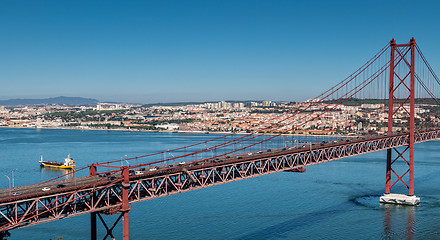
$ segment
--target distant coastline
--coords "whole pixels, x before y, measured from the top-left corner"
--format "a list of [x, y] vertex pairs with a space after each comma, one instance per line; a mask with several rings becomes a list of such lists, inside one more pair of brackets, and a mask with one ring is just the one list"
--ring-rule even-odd
[[20, 98], [14, 99], [0, 100], [0, 105], [7, 106], [21, 106], [42, 105], [52, 104], [65, 105], [95, 105], [100, 102], [98, 101], [100, 100], [90, 98], [76, 97], [72, 97], [61, 96], [57, 97], [48, 98], [36, 99], [24, 99]]
[[[97, 128], [85, 128], [63, 127], [37, 127], [39, 128], [34, 127], [14, 126], [0, 126], [0, 128], [11, 129], [45, 129], [64, 130], [68, 130], [103, 131], [110, 131], [133, 132], [145, 132], [168, 133], [175, 133], [198, 134], [231, 134], [231, 132], [227, 132], [205, 131], [194, 131], [172, 130], [155, 130], [133, 129], [123, 129], [113, 128], [109, 129]], [[320, 137], [337, 138], [341, 137], [342, 138], [352, 138], [357, 136], [343, 135], [334, 135], [312, 134], [294, 134], [286, 133], [280, 135], [287, 136], [305, 136]], [[241, 135], [249, 134], [250, 133], [237, 132], [232, 134]], [[264, 135], [279, 135], [274, 133], [265, 133]]]

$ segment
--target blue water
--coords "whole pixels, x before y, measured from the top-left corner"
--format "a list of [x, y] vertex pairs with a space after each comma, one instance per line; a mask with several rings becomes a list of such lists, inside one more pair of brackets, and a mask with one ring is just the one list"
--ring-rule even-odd
[[[130, 239], [350, 239], [440, 239], [440, 142], [434, 141], [415, 145], [415, 190], [422, 203], [416, 207], [384, 205], [378, 204], [378, 199], [384, 190], [386, 152], [378, 152], [307, 167], [307, 173], [278, 173], [230, 183], [133, 204], [130, 213]], [[176, 147], [213, 138], [211, 134], [148, 133], [134, 132], [57, 130], [20, 129], [0, 128], [0, 180], [0, 187], [7, 188], [10, 183], [4, 175], [10, 176], [14, 168], [15, 185], [31, 184], [60, 175], [58, 171], [41, 170], [37, 163], [42, 154], [46, 160], [60, 160], [70, 153], [80, 167], [93, 163], [124, 158]], [[55, 239], [60, 236], [64, 239], [90, 239], [89, 220], [88, 214], [52, 222], [46, 223], [11, 231], [11, 239]], [[105, 235], [105, 227], [98, 221], [98, 233], [101, 238]], [[120, 239], [122, 229], [120, 223], [114, 230], [115, 238]], [[395, 186], [392, 191], [406, 190], [400, 186]], [[114, 220], [117, 216], [107, 216], [108, 221]]]

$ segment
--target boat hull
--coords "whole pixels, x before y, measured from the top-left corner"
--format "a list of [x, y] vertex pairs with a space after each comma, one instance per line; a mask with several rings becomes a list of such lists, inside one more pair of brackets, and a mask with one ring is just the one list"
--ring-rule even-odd
[[60, 169], [73, 169], [76, 167], [74, 166], [68, 166], [60, 164], [53, 163], [47, 162], [40, 162], [40, 165], [43, 167], [53, 168]]

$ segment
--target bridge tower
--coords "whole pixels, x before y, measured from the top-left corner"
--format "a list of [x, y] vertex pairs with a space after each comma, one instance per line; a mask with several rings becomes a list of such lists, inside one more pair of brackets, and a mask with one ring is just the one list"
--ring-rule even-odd
[[[113, 230], [122, 217], [123, 236], [122, 237], [123, 240], [129, 240], [129, 211], [131, 208], [129, 204], [129, 197], [128, 199], [130, 185], [129, 180], [129, 168], [125, 166], [120, 168], [122, 180], [121, 185], [122, 199], [120, 207], [109, 209], [105, 211], [97, 212], [91, 212], [91, 219], [90, 223], [91, 229], [91, 240], [97, 240], [97, 220], [96, 216], [98, 216], [104, 226], [106, 230], [106, 234], [104, 238], [105, 240], [108, 236], [115, 240], [115, 238], [113, 235]], [[108, 226], [103, 218], [100, 214], [113, 215], [117, 214], [117, 212], [121, 212], [119, 216], [110, 228]], [[97, 166], [104, 166], [106, 165], [100, 165], [92, 164], [89, 169], [89, 176], [97, 176]], [[95, 202], [96, 193], [92, 193], [91, 197]], [[108, 167], [115, 167], [113, 166], [106, 166]]]
[[[419, 203], [420, 199], [414, 195], [414, 144], [415, 138], [414, 134], [415, 130], [415, 113], [414, 109], [415, 103], [415, 40], [413, 37], [408, 44], [397, 44], [393, 38], [390, 42], [390, 47], [391, 51], [390, 60], [389, 90], [388, 109], [388, 134], [393, 133], [393, 118], [399, 111], [406, 113], [409, 117], [409, 134], [407, 142], [408, 144], [403, 150], [395, 148], [387, 149], [386, 177], [386, 185], [385, 194], [380, 199], [380, 203], [389, 203], [398, 204], [415, 205]], [[408, 195], [398, 194], [391, 194], [391, 188], [397, 183], [401, 183], [408, 188]], [[397, 165], [403, 162], [409, 168], [401, 175], [393, 168], [393, 164]], [[398, 154], [393, 159], [393, 153]], [[393, 177], [398, 178], [392, 182]], [[409, 180], [405, 181], [406, 177]]]

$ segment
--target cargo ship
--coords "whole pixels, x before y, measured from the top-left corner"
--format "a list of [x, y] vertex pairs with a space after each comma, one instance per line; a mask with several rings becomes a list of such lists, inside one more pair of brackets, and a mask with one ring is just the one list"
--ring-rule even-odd
[[64, 163], [57, 162], [51, 161], [43, 161], [43, 157], [41, 155], [41, 159], [39, 162], [42, 167], [46, 167], [62, 169], [73, 169], [76, 167], [75, 163], [71, 157], [70, 158], [70, 153], [67, 158], [64, 159]]

